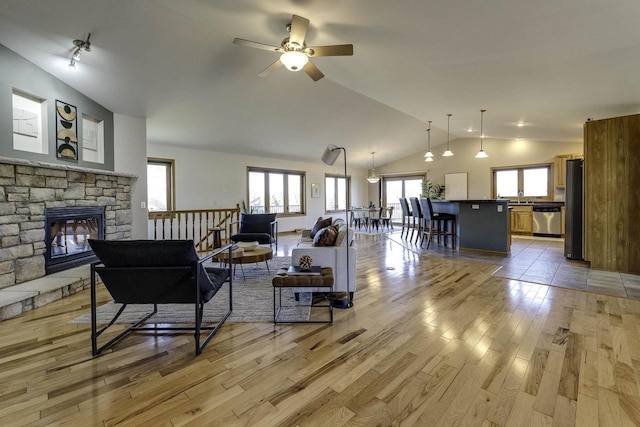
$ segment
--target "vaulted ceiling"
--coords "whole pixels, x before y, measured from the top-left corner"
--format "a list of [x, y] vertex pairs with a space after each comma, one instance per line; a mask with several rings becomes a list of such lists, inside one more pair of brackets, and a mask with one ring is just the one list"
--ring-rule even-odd
[[[374, 150], [379, 165], [425, 149], [427, 121], [433, 120], [432, 146], [446, 142], [447, 113], [451, 113], [451, 138], [479, 137], [480, 108], [486, 108], [484, 124], [486, 137], [570, 141], [581, 141], [584, 120], [640, 113], [640, 3], [636, 0], [546, 0], [530, 1], [408, 0], [404, 1], [340, 0], [108, 0], [3, 0], [0, 9], [0, 43], [117, 113], [147, 118], [148, 138], [152, 143], [181, 145], [228, 152], [317, 162], [328, 142], [348, 147], [351, 166], [368, 167]], [[288, 35], [285, 28], [293, 13], [311, 20], [306, 40], [309, 45], [354, 44], [353, 57], [320, 57], [312, 61], [327, 76], [315, 83], [305, 73], [281, 70], [264, 79], [255, 76], [278, 57], [274, 53], [231, 44], [235, 36], [277, 46]], [[75, 39], [83, 39], [91, 32], [92, 51], [83, 55], [75, 72], [67, 68]]]

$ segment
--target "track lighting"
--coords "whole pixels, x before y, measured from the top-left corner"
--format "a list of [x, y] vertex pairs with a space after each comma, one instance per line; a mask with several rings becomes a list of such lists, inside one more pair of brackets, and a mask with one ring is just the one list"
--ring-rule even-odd
[[73, 40], [73, 43], [76, 47], [73, 52], [72, 57], [69, 64], [69, 68], [75, 69], [76, 62], [79, 62], [82, 51], [91, 52], [91, 44], [90, 40], [91, 34], [90, 32], [86, 40], [81, 40], [77, 39]]

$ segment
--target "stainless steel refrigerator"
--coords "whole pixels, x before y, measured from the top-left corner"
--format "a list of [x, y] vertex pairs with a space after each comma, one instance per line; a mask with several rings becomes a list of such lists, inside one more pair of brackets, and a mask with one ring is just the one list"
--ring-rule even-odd
[[565, 201], [565, 249], [564, 253], [566, 258], [576, 260], [583, 260], [584, 216], [584, 190], [583, 159], [576, 159], [566, 161]]

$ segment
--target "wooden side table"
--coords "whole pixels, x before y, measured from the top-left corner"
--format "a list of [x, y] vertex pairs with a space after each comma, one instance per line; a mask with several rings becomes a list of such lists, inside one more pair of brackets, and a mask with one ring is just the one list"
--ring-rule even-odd
[[[235, 274], [235, 269], [238, 264], [240, 265], [243, 275], [243, 279], [245, 279], [243, 266], [244, 264], [264, 262], [269, 273], [270, 273], [268, 261], [273, 258], [273, 254], [272, 249], [268, 247], [259, 246], [252, 250], [247, 250], [239, 248], [232, 251], [232, 258], [234, 265], [234, 276]], [[228, 252], [226, 251], [215, 255], [213, 259], [226, 264], [228, 261]]]
[[[286, 270], [282, 270], [272, 279], [274, 307], [274, 323], [333, 323], [333, 309], [332, 300], [334, 279], [331, 267], [322, 267], [320, 275], [287, 275]], [[313, 304], [313, 298], [309, 305], [304, 305], [282, 306], [282, 288], [326, 288], [329, 295], [327, 305], [317, 304]], [[278, 319], [281, 312], [282, 308], [303, 307], [329, 307], [329, 321], [315, 320], [291, 320], [283, 321]], [[278, 291], [278, 299], [276, 296], [276, 288]]]

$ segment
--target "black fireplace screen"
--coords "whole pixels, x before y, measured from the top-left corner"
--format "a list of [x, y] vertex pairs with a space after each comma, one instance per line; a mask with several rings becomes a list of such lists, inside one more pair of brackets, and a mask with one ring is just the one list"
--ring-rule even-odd
[[46, 274], [64, 270], [89, 263], [97, 260], [89, 244], [87, 239], [104, 239], [104, 229], [105, 207], [66, 207], [64, 208], [46, 208], [45, 213], [45, 241], [46, 245], [45, 260]]

